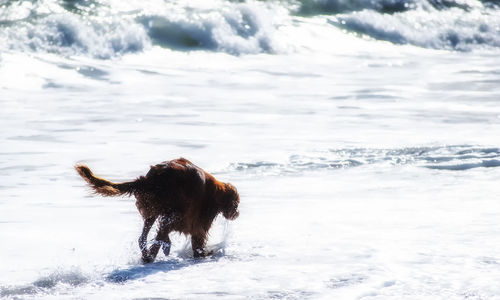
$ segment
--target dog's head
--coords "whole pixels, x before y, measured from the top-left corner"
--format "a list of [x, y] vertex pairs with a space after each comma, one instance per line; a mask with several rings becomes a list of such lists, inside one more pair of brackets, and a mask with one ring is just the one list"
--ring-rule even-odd
[[238, 192], [234, 186], [228, 183], [224, 183], [224, 191], [221, 196], [219, 204], [221, 212], [226, 219], [232, 220], [236, 219], [239, 215], [238, 205], [240, 201]]

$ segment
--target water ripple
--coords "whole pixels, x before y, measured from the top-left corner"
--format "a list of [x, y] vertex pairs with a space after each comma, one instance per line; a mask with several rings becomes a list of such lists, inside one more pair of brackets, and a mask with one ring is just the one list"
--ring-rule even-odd
[[297, 174], [314, 171], [336, 170], [368, 165], [383, 164], [394, 166], [414, 165], [420, 167], [437, 170], [458, 171], [463, 171], [476, 168], [485, 168], [500, 167], [500, 148], [483, 147], [466, 145], [454, 145], [450, 146], [422, 147], [411, 147], [388, 149], [366, 148], [354, 148], [332, 149], [324, 151], [316, 151], [306, 155], [298, 154], [290, 155], [287, 162], [258, 161], [254, 162], [239, 162], [230, 164], [226, 171], [233, 172], [243, 172], [247, 174], [262, 175], [276, 175]]

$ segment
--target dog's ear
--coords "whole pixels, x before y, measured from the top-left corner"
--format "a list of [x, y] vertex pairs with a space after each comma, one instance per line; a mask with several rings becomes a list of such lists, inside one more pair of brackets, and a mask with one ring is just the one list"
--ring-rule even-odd
[[226, 219], [233, 220], [239, 216], [239, 212], [238, 208], [240, 199], [239, 200], [239, 195], [235, 187], [229, 183], [224, 183], [224, 191], [221, 196], [220, 203], [220, 208], [223, 215]]

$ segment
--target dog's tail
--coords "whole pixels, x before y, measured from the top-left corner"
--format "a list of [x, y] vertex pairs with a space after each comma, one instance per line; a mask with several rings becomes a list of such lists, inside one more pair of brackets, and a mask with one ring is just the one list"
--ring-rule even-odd
[[135, 181], [120, 183], [115, 183], [99, 177], [95, 176], [89, 168], [86, 165], [78, 164], [74, 166], [76, 170], [79, 174], [89, 185], [96, 193], [106, 196], [114, 196], [126, 194], [131, 194], [135, 192], [136, 187], [136, 183]]

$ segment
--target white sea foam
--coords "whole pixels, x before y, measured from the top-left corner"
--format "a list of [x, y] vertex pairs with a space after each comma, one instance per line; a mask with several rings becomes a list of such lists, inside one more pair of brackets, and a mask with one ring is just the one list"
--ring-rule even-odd
[[163, 15], [144, 15], [139, 17], [140, 22], [146, 27], [154, 43], [163, 46], [185, 49], [194, 48], [208, 49], [227, 52], [233, 54], [269, 52], [274, 52], [278, 50], [273, 35], [275, 29], [272, 20], [272, 13], [262, 5], [241, 3], [243, 4], [229, 4], [223, 5], [217, 10], [199, 10], [188, 7], [183, 9], [181, 13], [173, 15], [167, 13]]
[[[53, 0], [44, 0], [36, 2], [23, 1], [19, 2], [10, 1], [1, 8], [2, 30], [0, 36], [2, 50], [21, 50], [31, 52], [47, 52], [65, 55], [82, 55], [100, 58], [109, 58], [125, 54], [145, 51], [153, 45], [169, 48], [179, 51], [203, 50], [218, 51], [232, 54], [281, 53], [303, 49], [292, 37], [302, 35], [315, 21], [316, 16], [326, 16], [330, 23], [343, 30], [398, 44], [410, 44], [422, 47], [466, 51], [477, 49], [500, 47], [499, 34], [500, 30], [499, 11], [494, 4], [474, 0], [466, 1], [431, 1], [427, 0], [401, 1], [397, 0], [365, 1], [254, 1], [236, 2], [221, 0], [213, 2], [210, 6], [197, 2], [180, 0], [171, 2], [151, 1], [122, 3], [118, 1], [90, 1], [60, 2]], [[333, 45], [338, 42], [335, 28], [329, 28], [332, 34], [321, 37]], [[309, 40], [307, 49], [321, 47], [323, 42]]]
[[94, 22], [81, 18], [77, 18], [73, 15], [68, 13], [62, 13], [45, 17], [40, 21], [33, 24], [27, 23], [23, 26], [19, 26], [8, 28], [6, 33], [10, 50], [43, 51], [65, 55], [72, 55], [85, 54], [99, 58], [107, 58], [131, 52], [141, 51], [150, 47], [150, 41], [141, 25], [116, 19], [114, 20], [109, 20], [105, 23]]
[[307, 173], [350, 168], [368, 165], [383, 165], [402, 166], [409, 165], [442, 170], [457, 170], [461, 171], [481, 167], [498, 167], [500, 163], [500, 148], [484, 148], [465, 145], [458, 146], [430, 147], [414, 147], [398, 149], [365, 149], [361, 148], [345, 149], [332, 149], [324, 151], [316, 151], [314, 156], [312, 152], [306, 155], [295, 154], [291, 155], [286, 163], [263, 161], [248, 163], [240, 162], [231, 164], [228, 169], [218, 172], [239, 171], [245, 172], [247, 176], [294, 175]]
[[466, 51], [486, 47], [500, 48], [500, 11], [493, 11], [486, 13], [476, 10], [471, 12], [456, 8], [445, 10], [436, 10], [418, 9], [403, 13], [398, 13], [391, 15], [383, 14], [368, 10], [340, 16], [332, 20], [333, 25], [380, 40], [384, 40], [399, 44], [411, 44], [423, 47], [439, 49], [462, 50]]
[[3, 48], [7, 49], [31, 51], [43, 51], [65, 55], [87, 55], [99, 58], [108, 58], [126, 53], [142, 51], [149, 48], [152, 44], [164, 47], [186, 49], [205, 49], [226, 52], [233, 54], [242, 54], [281, 51], [280, 46], [274, 37], [276, 19], [284, 13], [284, 9], [272, 4], [262, 4], [258, 2], [238, 3], [219, 1], [211, 8], [193, 6], [189, 1], [170, 4], [166, 3], [145, 3], [140, 9], [133, 12], [128, 11], [129, 6], [114, 2], [100, 3], [85, 10], [76, 10], [80, 6], [68, 11], [47, 0], [37, 5], [12, 4], [3, 12], [6, 24], [5, 29], [0, 38], [4, 41]]

